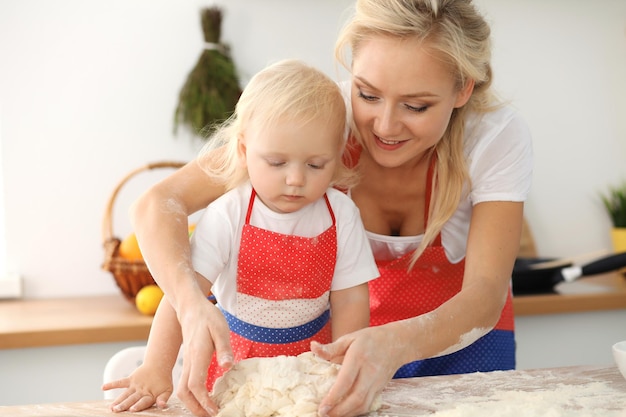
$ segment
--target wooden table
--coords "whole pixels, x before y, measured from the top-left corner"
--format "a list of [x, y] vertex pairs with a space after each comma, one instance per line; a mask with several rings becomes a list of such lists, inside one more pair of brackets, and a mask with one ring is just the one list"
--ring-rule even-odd
[[[383, 408], [370, 416], [414, 416], [429, 415], [433, 417], [516, 417], [522, 415], [529, 417], [626, 417], [626, 381], [615, 367], [566, 367], [524, 371], [506, 371], [403, 379], [390, 382], [383, 394]], [[108, 403], [104, 401], [82, 403], [66, 403], [0, 407], [0, 416], [23, 417], [83, 417], [112, 415], [108, 409]], [[136, 415], [146, 417], [191, 416], [178, 401], [172, 400], [167, 410], [152, 409], [139, 413], [126, 413], [119, 416]]]

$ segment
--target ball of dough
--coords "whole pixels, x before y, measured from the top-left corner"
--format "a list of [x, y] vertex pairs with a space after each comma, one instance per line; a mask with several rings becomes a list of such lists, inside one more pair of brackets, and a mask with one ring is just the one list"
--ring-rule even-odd
[[[240, 361], [216, 381], [212, 393], [212, 397], [220, 409], [218, 417], [272, 417], [276, 416], [293, 417], [316, 417], [319, 405], [335, 381], [340, 366], [322, 359], [309, 351], [298, 356], [282, 356], [263, 358], [251, 358]], [[373, 403], [371, 412], [377, 410], [381, 406], [380, 395]]]

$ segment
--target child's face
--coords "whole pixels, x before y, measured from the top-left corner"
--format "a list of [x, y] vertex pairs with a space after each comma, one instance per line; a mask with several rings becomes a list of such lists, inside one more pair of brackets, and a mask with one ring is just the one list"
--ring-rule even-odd
[[248, 171], [251, 183], [261, 201], [273, 211], [284, 213], [294, 212], [321, 198], [330, 185], [339, 157], [341, 135], [326, 121], [320, 118], [316, 118], [304, 125], [294, 121], [280, 121], [270, 128], [259, 129], [254, 122], [249, 126], [239, 144], [239, 154]]

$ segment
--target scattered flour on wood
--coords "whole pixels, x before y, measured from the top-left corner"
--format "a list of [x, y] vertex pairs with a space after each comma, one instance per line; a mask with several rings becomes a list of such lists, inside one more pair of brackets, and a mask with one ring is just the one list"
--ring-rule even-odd
[[477, 397], [468, 397], [463, 399], [463, 403], [446, 410], [437, 411], [431, 417], [522, 417], [599, 417], [626, 416], [626, 404], [611, 410], [604, 408], [609, 404], [613, 404], [615, 393], [605, 383], [596, 382], [580, 386], [558, 385], [542, 391], [494, 391], [489, 398]]
[[395, 417], [394, 411], [398, 411], [398, 416], [408, 415], [407, 410], [411, 411], [411, 415], [437, 417], [626, 417], [626, 392], [623, 385], [615, 386], [609, 382], [599, 382], [589, 378], [572, 376], [565, 384], [559, 375], [515, 374], [513, 378], [509, 373], [498, 371], [492, 373], [458, 375], [454, 381], [446, 380], [439, 377], [425, 378], [423, 384], [408, 383], [398, 380], [392, 381], [393, 388], [384, 392], [381, 410], [371, 415], [390, 417]]

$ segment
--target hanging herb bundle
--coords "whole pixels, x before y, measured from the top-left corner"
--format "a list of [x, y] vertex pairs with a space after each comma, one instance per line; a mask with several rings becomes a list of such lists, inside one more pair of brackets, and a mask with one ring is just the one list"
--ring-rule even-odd
[[230, 55], [228, 47], [220, 42], [222, 15], [221, 9], [215, 6], [201, 10], [201, 22], [205, 43], [205, 47], [196, 64], [189, 74], [179, 94], [179, 101], [175, 112], [174, 133], [176, 133], [180, 124], [185, 125], [198, 135], [211, 126], [224, 120], [231, 115], [240, 96], [241, 92], [235, 66]]

